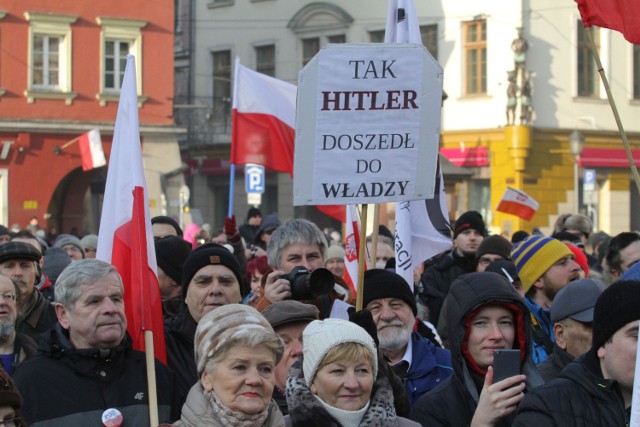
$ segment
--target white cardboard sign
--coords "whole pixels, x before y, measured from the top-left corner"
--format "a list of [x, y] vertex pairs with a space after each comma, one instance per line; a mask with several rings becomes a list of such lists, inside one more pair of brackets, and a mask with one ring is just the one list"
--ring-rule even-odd
[[442, 89], [442, 68], [421, 44], [334, 44], [323, 48], [301, 72], [298, 86], [294, 166], [294, 205], [322, 205], [394, 202], [433, 198], [440, 129]]

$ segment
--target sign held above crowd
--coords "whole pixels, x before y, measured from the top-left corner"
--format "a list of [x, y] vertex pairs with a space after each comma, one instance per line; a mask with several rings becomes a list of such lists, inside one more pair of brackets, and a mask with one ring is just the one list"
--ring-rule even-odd
[[442, 68], [421, 44], [392, 45], [388, 44], [330, 44], [321, 50], [301, 72], [298, 87], [294, 168], [294, 205], [322, 205], [397, 202], [433, 198], [440, 128], [442, 89]]

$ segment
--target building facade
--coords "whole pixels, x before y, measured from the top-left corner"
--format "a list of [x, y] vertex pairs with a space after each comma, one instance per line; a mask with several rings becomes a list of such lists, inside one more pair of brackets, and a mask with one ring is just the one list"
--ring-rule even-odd
[[109, 157], [121, 85], [127, 54], [136, 56], [140, 131], [152, 216], [165, 213], [177, 216], [179, 192], [184, 182], [177, 138], [179, 132], [173, 120], [173, 36], [174, 24], [173, 1], [158, 0], [152, 9], [142, 0], [101, 2], [6, 0], [0, 6], [0, 211], [0, 224], [25, 226], [31, 217], [37, 217], [42, 227], [55, 228], [60, 232], [97, 233], [107, 170], [104, 166], [83, 173], [77, 138], [92, 129], [100, 129], [104, 154]]
[[[630, 214], [640, 199], [631, 184], [631, 176], [611, 110], [588, 49], [587, 38], [574, 2], [557, 3], [550, 0], [529, 0], [492, 4], [464, 0], [455, 2], [415, 2], [424, 44], [444, 68], [444, 90], [448, 98], [443, 102], [441, 153], [465, 173], [445, 174], [451, 218], [471, 208], [481, 211], [495, 233], [537, 228], [548, 234], [559, 214], [579, 211], [591, 216], [599, 229], [612, 233], [640, 227], [640, 221]], [[387, 8], [386, 0], [321, 1], [261, 0], [211, 0], [192, 3], [193, 40], [190, 117], [198, 122], [181, 145], [185, 162], [190, 165], [189, 180], [193, 198], [190, 203], [218, 224], [227, 212], [229, 196], [229, 160], [234, 57], [238, 56], [243, 65], [295, 84], [300, 69], [327, 43], [383, 42]], [[640, 51], [617, 33], [603, 29], [591, 30], [633, 149], [640, 146], [640, 123], [634, 119], [640, 112]], [[277, 211], [283, 220], [300, 214], [291, 205], [292, 184], [289, 175], [268, 173], [262, 204], [263, 212]], [[531, 222], [494, 211], [507, 185], [525, 191], [541, 204]], [[574, 201], [574, 157], [569, 148], [569, 137], [577, 129], [584, 138], [584, 150], [578, 158], [578, 206]], [[241, 218], [248, 208], [241, 174], [236, 177], [233, 209]], [[385, 205], [381, 214], [382, 222], [393, 227], [393, 205]], [[595, 184], [582, 185], [584, 169], [595, 171]]]

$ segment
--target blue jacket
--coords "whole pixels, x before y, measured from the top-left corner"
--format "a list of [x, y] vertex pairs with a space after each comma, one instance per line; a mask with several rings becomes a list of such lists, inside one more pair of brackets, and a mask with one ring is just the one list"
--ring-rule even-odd
[[[534, 301], [527, 296], [525, 296], [524, 300], [534, 318], [532, 321], [533, 340], [532, 351], [532, 356], [533, 362], [537, 365], [547, 360], [552, 352], [553, 344], [555, 340], [553, 332], [553, 325], [550, 319], [550, 311], [540, 306]], [[545, 348], [544, 343], [545, 337], [549, 339], [548, 343], [549, 351]], [[535, 319], [537, 325], [533, 323]]]
[[407, 374], [403, 380], [407, 393], [409, 404], [413, 405], [416, 400], [425, 393], [438, 385], [445, 379], [453, 373], [450, 351], [436, 346], [428, 340], [414, 331], [411, 336], [412, 344], [412, 361], [411, 366]]

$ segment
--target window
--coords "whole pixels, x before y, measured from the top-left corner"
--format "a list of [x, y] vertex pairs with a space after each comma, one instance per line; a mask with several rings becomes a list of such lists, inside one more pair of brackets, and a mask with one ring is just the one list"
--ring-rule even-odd
[[332, 4], [321, 2], [313, 2], [303, 7], [297, 12], [296, 12], [287, 25], [298, 37], [301, 43], [302, 53], [302, 66], [306, 65], [325, 44], [330, 43], [346, 43], [346, 31], [353, 21], [353, 18], [343, 9], [339, 6]]
[[463, 38], [464, 60], [465, 71], [464, 75], [465, 95], [477, 95], [486, 94], [487, 90], [487, 66], [486, 62], [487, 54], [487, 39], [486, 20], [478, 20], [463, 23]]
[[595, 60], [591, 52], [587, 36], [587, 31], [590, 31], [597, 49], [600, 52], [599, 38], [600, 34], [599, 28], [591, 26], [587, 29], [584, 28], [582, 21], [578, 21], [577, 30], [577, 77], [578, 81], [577, 94], [580, 97], [586, 97], [599, 98], [599, 87], [600, 87]]
[[136, 77], [139, 105], [145, 102], [147, 98], [142, 96], [142, 37], [141, 30], [148, 22], [139, 20], [99, 17], [96, 19], [101, 28], [100, 40], [101, 44], [100, 77], [100, 91], [96, 96], [101, 106], [105, 106], [108, 102], [117, 102], [123, 79], [128, 54], [134, 54], [136, 61]]
[[119, 91], [124, 77], [124, 72], [126, 67], [127, 55], [129, 52], [129, 42], [107, 40], [105, 43], [105, 80], [104, 82], [105, 90], [114, 90]]
[[212, 52], [213, 72], [213, 115], [214, 125], [217, 129], [217, 133], [230, 134], [231, 116], [231, 50]]
[[636, 44], [632, 45], [633, 51], [633, 99], [638, 100], [640, 99], [640, 45]]
[[424, 45], [431, 54], [437, 61], [438, 57], [438, 29], [437, 24], [432, 24], [430, 25], [420, 26], [421, 40]]
[[36, 98], [53, 99], [63, 99], [69, 106], [78, 94], [71, 91], [72, 85], [71, 61], [72, 43], [72, 33], [70, 25], [77, 20], [77, 16], [65, 15], [55, 15], [39, 13], [25, 12], [25, 17], [30, 24], [29, 31], [29, 52], [28, 89], [24, 92], [28, 103], [34, 103]]
[[307, 64], [318, 52], [320, 49], [320, 40], [319, 36], [314, 38], [308, 38], [302, 40], [303, 50], [303, 55], [302, 62], [303, 66]]
[[385, 30], [379, 30], [375, 31], [370, 31], [369, 34], [369, 42], [374, 43], [384, 43], [385, 34]]
[[268, 45], [264, 46], [260, 46], [255, 48], [256, 56], [256, 71], [271, 76], [275, 76], [275, 45]]

